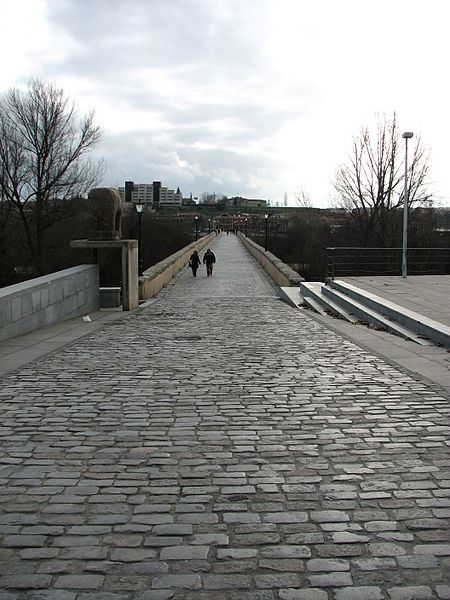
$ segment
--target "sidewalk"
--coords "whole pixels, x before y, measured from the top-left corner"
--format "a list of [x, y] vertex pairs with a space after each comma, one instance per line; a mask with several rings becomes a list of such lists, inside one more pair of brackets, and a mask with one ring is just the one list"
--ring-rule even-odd
[[0, 378], [7, 373], [17, 370], [35, 360], [55, 351], [76, 340], [97, 330], [107, 324], [125, 317], [130, 314], [119, 309], [103, 309], [89, 315], [91, 322], [85, 322], [81, 317], [64, 321], [54, 325], [45, 327], [21, 336], [0, 342]]
[[[437, 384], [450, 396], [450, 352], [445, 348], [435, 345], [421, 346], [389, 333], [358, 324], [351, 324], [345, 321], [328, 316], [323, 316], [305, 308], [306, 312], [314, 319], [365, 348], [418, 376]], [[450, 276], [412, 276], [404, 280], [400, 277], [349, 277], [342, 280], [388, 300], [446, 325], [450, 325]], [[300, 294], [298, 294], [298, 303], [302, 302]]]
[[340, 279], [404, 307], [445, 325], [450, 326], [450, 275], [425, 276], [409, 276], [405, 279], [399, 276], [379, 277], [345, 277]]
[[340, 335], [310, 316], [279, 301], [271, 284], [236, 236], [223, 234], [210, 245], [218, 259], [211, 278], [201, 268], [196, 279], [185, 269], [151, 304], [94, 331], [1, 378], [0, 475], [0, 598], [7, 600], [381, 600], [444, 599], [450, 597], [449, 544], [450, 489], [449, 404], [437, 386], [405, 372]]

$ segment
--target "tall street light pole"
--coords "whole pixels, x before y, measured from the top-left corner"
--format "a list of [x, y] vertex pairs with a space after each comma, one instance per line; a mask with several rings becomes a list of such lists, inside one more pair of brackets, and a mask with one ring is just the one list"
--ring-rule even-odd
[[248, 220], [246, 217], [244, 221], [245, 225], [245, 237], [247, 237], [247, 224]]
[[198, 217], [197, 215], [194, 217], [195, 221], [195, 241], [199, 240], [198, 239]]
[[268, 221], [269, 215], [267, 214], [265, 214], [265, 249], [266, 253], [268, 249]]
[[405, 132], [401, 135], [405, 140], [405, 162], [404, 185], [403, 200], [404, 204], [403, 209], [403, 233], [402, 256], [402, 278], [407, 278], [407, 243], [408, 221], [408, 205], [409, 199], [408, 176], [408, 139], [413, 138], [413, 132]]
[[138, 216], [138, 276], [143, 276], [142, 253], [142, 245], [141, 224], [141, 220], [144, 207], [144, 203], [135, 203], [135, 208], [137, 212]]

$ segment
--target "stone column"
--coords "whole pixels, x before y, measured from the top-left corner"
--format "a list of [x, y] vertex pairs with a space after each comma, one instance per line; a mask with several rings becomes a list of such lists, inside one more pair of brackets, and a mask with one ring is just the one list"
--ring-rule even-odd
[[138, 278], [138, 242], [135, 240], [127, 240], [127, 244], [122, 246], [122, 294], [123, 310], [131, 310], [138, 307], [139, 301]]

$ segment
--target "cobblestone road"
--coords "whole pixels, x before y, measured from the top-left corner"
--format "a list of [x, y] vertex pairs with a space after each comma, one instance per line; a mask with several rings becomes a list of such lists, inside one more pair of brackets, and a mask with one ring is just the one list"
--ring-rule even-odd
[[206, 278], [203, 267], [195, 280], [187, 271], [151, 305], [1, 380], [0, 476], [2, 509], [0, 519], [0, 599], [69, 600], [182, 599], [283, 600], [401, 600], [450, 598], [450, 504], [449, 403], [436, 390], [378, 359], [277, 299], [272, 288], [235, 236], [222, 235], [212, 246], [219, 260], [213, 278]]

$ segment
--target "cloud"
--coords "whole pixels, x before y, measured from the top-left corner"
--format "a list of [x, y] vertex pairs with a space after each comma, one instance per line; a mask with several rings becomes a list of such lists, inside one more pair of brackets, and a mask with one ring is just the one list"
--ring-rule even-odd
[[233, 0], [213, 2], [206, 0], [172, 0], [168, 3], [157, 0], [74, 0], [49, 4], [48, 17], [53, 26], [73, 39], [78, 45], [77, 51], [70, 56], [60, 68], [66, 68], [72, 72], [80, 69], [84, 75], [128, 75], [133, 66], [145, 64], [157, 69], [175, 69], [181, 64], [191, 67], [205, 78], [206, 73], [213, 78], [217, 73], [230, 74], [251, 69], [261, 61], [256, 34], [260, 17], [265, 12], [252, 9], [250, 2]]
[[[445, 73], [448, 47], [446, 2], [432, 0], [433, 10], [425, 11], [419, 0], [379, 0], [376, 8], [356, 0], [318, 0], [312, 4], [290, 0], [34, 0], [16, 0], [5, 5], [7, 11], [0, 33], [0, 51], [7, 57], [14, 47], [14, 59], [8, 60], [0, 76], [0, 90], [37, 76], [62, 87], [83, 111], [93, 108], [106, 134], [98, 151], [109, 162], [105, 185], [130, 178], [144, 183], [148, 177], [162, 179], [170, 187], [188, 185], [196, 196], [220, 184], [224, 193], [278, 198], [303, 186], [314, 202], [324, 204], [330, 193], [330, 183], [338, 164], [345, 160], [350, 139], [377, 112], [397, 112], [406, 129], [421, 131], [425, 142], [432, 146], [431, 158], [441, 195], [450, 196], [446, 152], [450, 130], [446, 116], [450, 93]], [[23, 33], [18, 45], [14, 27], [4, 25], [19, 22]]]
[[[102, 155], [108, 168], [103, 181], [109, 185], [120, 186], [126, 180], [133, 180], [137, 183], [150, 182], [154, 180], [162, 180], [164, 185], [173, 188], [179, 187], [187, 197], [191, 191], [195, 196], [204, 191], [215, 191], [233, 195], [242, 193], [243, 188], [251, 197], [257, 195], [263, 182], [270, 177], [271, 163], [251, 154], [246, 155], [234, 150], [214, 148], [196, 148], [190, 145], [177, 148], [153, 138], [151, 132], [136, 131], [110, 136], [104, 142]], [[100, 157], [100, 151], [96, 151], [96, 156]]]
[[278, 80], [261, 35], [268, 27], [270, 1], [231, 0], [212, 2], [208, 0], [173, 0], [169, 2], [132, 0], [66, 1], [47, 4], [47, 19], [54, 34], [70, 40], [71, 51], [45, 68], [47, 75], [68, 85], [83, 102], [82, 107], [95, 106], [98, 118], [107, 132], [100, 150], [108, 165], [106, 177], [119, 180], [132, 177], [144, 181], [153, 172], [152, 178], [167, 179], [171, 186], [195, 184], [195, 196], [217, 184], [227, 193], [262, 193], [268, 180], [273, 180], [273, 166], [278, 162], [269, 141], [301, 111], [306, 114], [312, 110], [317, 94], [316, 87], [305, 82]]

